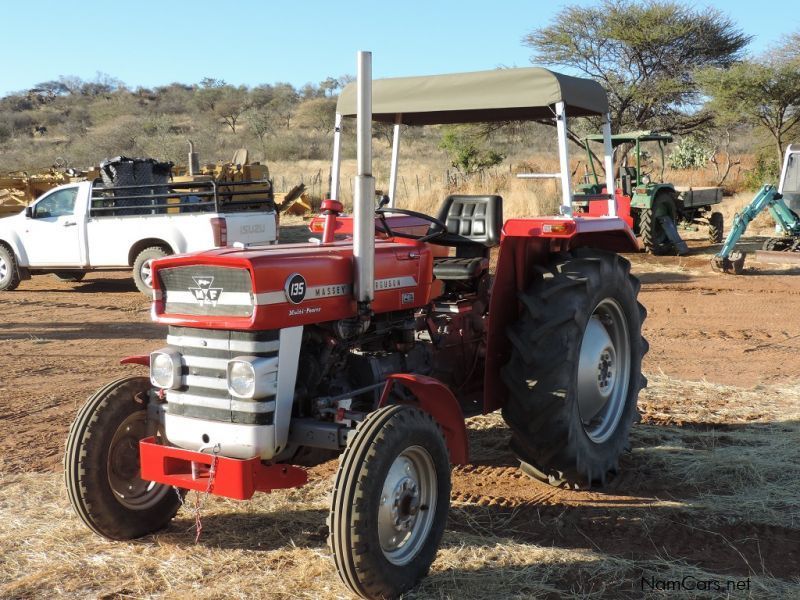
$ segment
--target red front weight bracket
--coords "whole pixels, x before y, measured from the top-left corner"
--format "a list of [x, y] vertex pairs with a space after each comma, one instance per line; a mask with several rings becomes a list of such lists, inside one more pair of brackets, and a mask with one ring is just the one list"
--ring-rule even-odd
[[[264, 465], [259, 457], [242, 460], [182, 449], [158, 444], [153, 436], [140, 440], [141, 479], [177, 487], [204, 492], [208, 490], [211, 494], [235, 499], [244, 500], [251, 498], [256, 491], [267, 492], [276, 489], [300, 487], [307, 482], [307, 472], [299, 467], [284, 464]], [[209, 481], [212, 465], [215, 461], [214, 477], [209, 490]]]

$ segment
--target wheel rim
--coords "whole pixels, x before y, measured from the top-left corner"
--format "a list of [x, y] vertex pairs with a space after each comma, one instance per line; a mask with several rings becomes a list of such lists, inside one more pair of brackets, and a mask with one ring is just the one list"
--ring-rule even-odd
[[152, 288], [152, 260], [154, 259], [149, 259], [142, 264], [140, 271], [140, 276], [142, 281], [148, 288]]
[[9, 270], [8, 264], [3, 256], [0, 256], [0, 281], [5, 280], [8, 274]]
[[432, 457], [425, 449], [419, 446], [412, 446], [405, 449], [393, 462], [388, 472], [382, 488], [378, 513], [378, 535], [382, 552], [389, 562], [396, 565], [404, 565], [413, 560], [423, 546], [431, 529], [436, 508], [437, 496], [436, 472]]
[[594, 442], [599, 444], [607, 440], [616, 430], [625, 408], [629, 386], [631, 357], [628, 324], [621, 306], [613, 298], [606, 298], [598, 304], [588, 322], [582, 339], [579, 362], [577, 391], [579, 413], [585, 433]]
[[140, 475], [139, 441], [153, 433], [147, 419], [146, 411], [141, 410], [129, 416], [116, 431], [109, 447], [107, 465], [108, 480], [112, 491], [119, 502], [130, 510], [145, 510], [157, 504], [170, 490], [169, 486], [143, 480]]

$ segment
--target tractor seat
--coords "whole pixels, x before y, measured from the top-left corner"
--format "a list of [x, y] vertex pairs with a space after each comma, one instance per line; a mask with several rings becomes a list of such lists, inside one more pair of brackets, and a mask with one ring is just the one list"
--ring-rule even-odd
[[[444, 200], [437, 218], [446, 224], [448, 232], [429, 241], [432, 244], [456, 248], [455, 256], [434, 258], [433, 273], [438, 280], [468, 280], [475, 279], [488, 269], [490, 248], [497, 246], [500, 241], [502, 225], [502, 197], [495, 195], [450, 195]], [[433, 224], [428, 233], [435, 233], [439, 228]]]

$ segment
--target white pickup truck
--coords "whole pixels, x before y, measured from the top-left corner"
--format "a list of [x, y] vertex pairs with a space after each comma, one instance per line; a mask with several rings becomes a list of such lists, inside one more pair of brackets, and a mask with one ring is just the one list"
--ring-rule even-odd
[[132, 269], [134, 280], [139, 290], [146, 294], [151, 294], [150, 261], [165, 255], [198, 251], [240, 242], [245, 244], [272, 243], [277, 240], [277, 216], [270, 181], [215, 182], [211, 181], [116, 187], [106, 187], [98, 180], [60, 186], [44, 194], [19, 214], [0, 219], [0, 291], [15, 289], [21, 280], [40, 273], [53, 273], [65, 281], [80, 281], [88, 271]]

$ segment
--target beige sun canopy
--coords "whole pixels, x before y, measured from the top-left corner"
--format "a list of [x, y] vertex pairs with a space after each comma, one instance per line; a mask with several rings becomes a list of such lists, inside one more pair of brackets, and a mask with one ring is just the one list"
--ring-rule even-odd
[[[540, 67], [532, 67], [440, 75], [381, 79], [373, 80], [372, 91], [373, 120], [393, 124], [420, 125], [542, 119], [553, 118], [555, 105], [562, 101], [570, 116], [602, 115], [608, 112], [606, 91], [596, 81], [564, 75]], [[345, 117], [356, 117], [356, 83], [352, 82], [342, 90], [337, 105], [337, 113]]]

